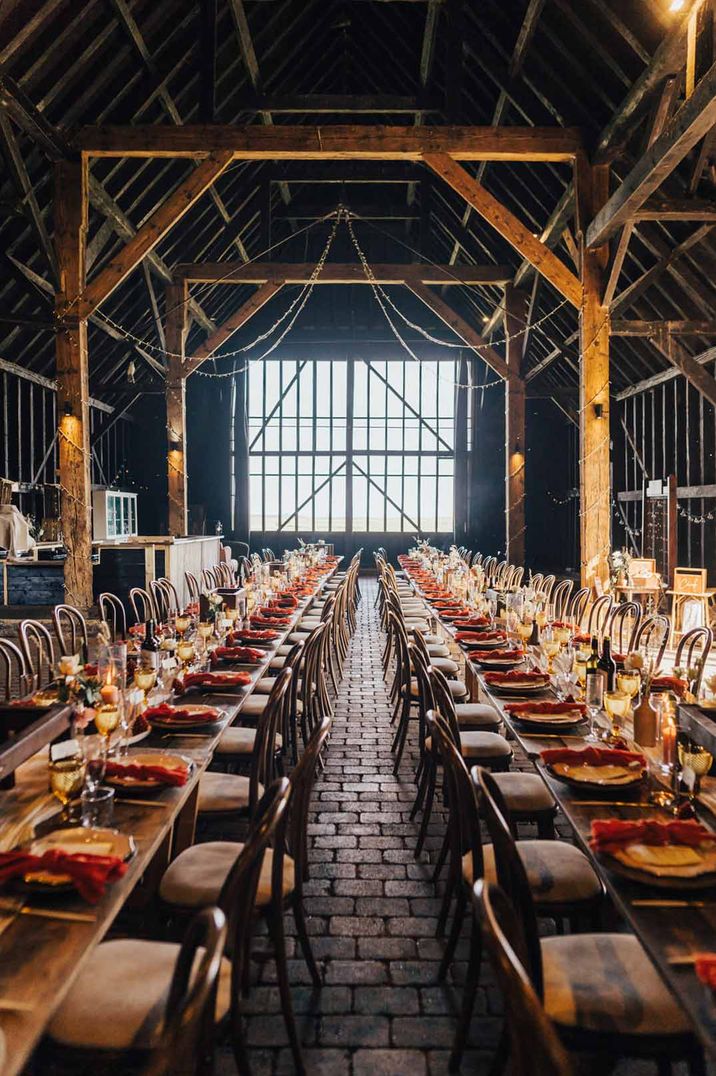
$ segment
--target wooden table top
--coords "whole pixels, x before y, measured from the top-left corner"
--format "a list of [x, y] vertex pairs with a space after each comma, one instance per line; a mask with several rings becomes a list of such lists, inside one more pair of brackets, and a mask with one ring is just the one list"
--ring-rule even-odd
[[[693, 1022], [696, 1034], [709, 1054], [716, 1057], [716, 1003], [697, 978], [691, 960], [696, 953], [716, 950], [716, 888], [679, 892], [633, 882], [613, 872], [589, 847], [591, 824], [594, 819], [673, 818], [666, 809], [643, 802], [644, 796], [627, 806], [616, 791], [614, 800], [592, 798], [588, 790], [579, 791], [557, 780], [546, 770], [539, 757], [542, 750], [563, 746], [577, 749], [590, 745], [583, 734], [529, 734], [512, 720], [503, 707], [515, 698], [501, 696], [491, 691], [478, 667], [466, 657], [466, 663], [479, 687], [480, 697], [489, 702], [499, 711], [511, 735], [532, 761], [574, 831], [576, 843], [589, 858], [624, 920], [641, 942], [669, 989]], [[711, 828], [716, 828], [716, 819], [703, 805], [697, 804], [698, 818]], [[451, 624], [439, 619], [442, 630], [453, 639], [456, 631]], [[551, 689], [539, 698], [555, 697]], [[695, 725], [697, 715], [690, 713], [690, 721]], [[663, 907], [666, 901], [684, 902]], [[634, 903], [653, 900], [653, 904]]]
[[[257, 680], [265, 675], [276, 649], [294, 629], [297, 621], [337, 569], [338, 565], [319, 582], [312, 595], [303, 601], [260, 665], [251, 668], [252, 686], [235, 694], [202, 695], [201, 700], [224, 711], [222, 718], [200, 733], [171, 733], [154, 731], [136, 748], [175, 751], [190, 757], [195, 764], [186, 785], [167, 788], [151, 796], [152, 807], [116, 793], [114, 826], [121, 832], [133, 835], [137, 850], [124, 876], [108, 889], [98, 904], [92, 907], [74, 895], [52, 900], [31, 896], [22, 912], [4, 911], [0, 891], [0, 1068], [4, 1076], [15, 1076], [23, 1070], [47, 1025], [96, 945], [101, 941], [155, 858], [168, 844], [183, 814], [194, 811], [199, 779], [210, 762], [219, 739], [226, 727], [236, 721]], [[9, 849], [32, 835], [33, 827], [57, 810], [56, 802], [47, 790], [47, 750], [43, 750], [18, 769], [16, 787], [0, 794], [0, 850]], [[40, 913], [43, 909], [77, 915], [82, 919], [44, 918]]]

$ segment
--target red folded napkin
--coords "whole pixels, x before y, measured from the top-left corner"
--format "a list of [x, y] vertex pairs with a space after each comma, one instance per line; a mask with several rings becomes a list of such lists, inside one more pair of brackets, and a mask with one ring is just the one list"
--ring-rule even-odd
[[574, 631], [578, 630], [576, 625], [570, 622], [555, 620], [550, 622], [551, 628], [566, 628]]
[[293, 609], [298, 606], [298, 600], [294, 595], [287, 592], [283, 592], [279, 596], [276, 603], [279, 606], [284, 606]]
[[674, 676], [658, 676], [651, 679], [651, 691], [667, 690], [674, 691], [680, 698], [688, 690], [688, 684], [686, 681]]
[[239, 672], [195, 672], [186, 674], [179, 683], [183, 685], [183, 689], [195, 686], [220, 687], [230, 686], [247, 685], [252, 682], [251, 674]]
[[524, 651], [521, 649], [497, 649], [493, 650], [472, 650], [470, 654], [471, 659], [478, 661], [511, 660], [521, 660], [524, 656]]
[[698, 979], [713, 990], [716, 990], [716, 954], [712, 953], [702, 953], [696, 955], [694, 963], [695, 971]]
[[486, 617], [477, 616], [479, 617], [470, 617], [465, 619], [459, 618], [454, 621], [454, 626], [462, 630], [467, 630], [474, 628], [486, 626], [489, 627], [491, 621]]
[[[149, 721], [153, 718], [168, 719], [178, 722], [189, 722], [194, 723], [204, 721], [208, 722], [216, 720], [216, 714], [210, 709], [203, 711], [190, 711], [164, 703], [145, 709], [143, 716]], [[201, 676], [206, 674], [189, 674], [184, 679], [185, 686], [189, 676]]]
[[188, 769], [185, 765], [174, 768], [158, 765], [139, 763], [130, 763], [124, 764], [116, 762], [108, 761], [105, 768], [105, 776], [110, 777], [125, 777], [140, 780], [152, 780], [159, 781], [163, 784], [174, 786], [181, 786], [185, 784], [188, 776]]
[[253, 640], [260, 641], [271, 641], [280, 637], [280, 633], [274, 630], [268, 629], [242, 629], [234, 632], [230, 632], [227, 636], [227, 646], [240, 645], [243, 640], [249, 641]]
[[[259, 609], [259, 616], [266, 619], [266, 623], [271, 623], [275, 625], [288, 625], [290, 621], [290, 617], [286, 616], [284, 612], [275, 610], [277, 608], [270, 606], [264, 606]], [[251, 617], [253, 623], [255, 618]]]
[[272, 616], [261, 614], [255, 614], [251, 616], [250, 621], [251, 625], [261, 627], [274, 627], [288, 626], [289, 622], [287, 618]]
[[549, 675], [531, 671], [512, 670], [503, 672], [489, 672], [485, 674], [485, 681], [489, 683], [499, 683], [510, 682], [515, 680], [532, 684], [541, 683], [545, 684], [549, 682]]
[[254, 648], [246, 646], [217, 646], [211, 654], [212, 665], [214, 661], [223, 660], [233, 662], [257, 664], [262, 662], [266, 656], [264, 651]]
[[591, 636], [587, 633], [579, 633], [574, 635], [572, 641], [575, 643], [589, 643], [591, 640]]
[[634, 821], [614, 820], [592, 820], [590, 847], [596, 852], [613, 852], [622, 850], [630, 844], [638, 843], [655, 846], [680, 845], [694, 847], [706, 842], [713, 843], [716, 839], [716, 834], [695, 820], [676, 820], [664, 822], [656, 819], [646, 819]]
[[504, 708], [508, 712], [517, 715], [522, 712], [559, 715], [573, 712], [577, 710], [582, 714], [586, 713], [586, 704], [570, 700], [561, 701], [516, 702], [506, 704]]
[[470, 644], [474, 643], [478, 644], [493, 640], [502, 640], [507, 641], [507, 637], [503, 631], [497, 630], [481, 632], [460, 631], [456, 632], [455, 637], [456, 641]]
[[104, 893], [107, 884], [117, 881], [127, 871], [127, 866], [119, 857], [94, 855], [84, 853], [72, 854], [57, 850], [49, 850], [39, 856], [20, 851], [0, 853], [0, 885], [16, 877], [21, 877], [30, 872], [41, 871], [56, 875], [68, 875], [81, 897], [90, 903], [97, 903]]
[[543, 750], [541, 754], [542, 761], [546, 764], [550, 764], [562, 762], [577, 765], [583, 764], [592, 766], [615, 765], [631, 766], [637, 765], [644, 769], [647, 765], [647, 760], [642, 754], [630, 751], [596, 747], [590, 747], [583, 749], [558, 748]]

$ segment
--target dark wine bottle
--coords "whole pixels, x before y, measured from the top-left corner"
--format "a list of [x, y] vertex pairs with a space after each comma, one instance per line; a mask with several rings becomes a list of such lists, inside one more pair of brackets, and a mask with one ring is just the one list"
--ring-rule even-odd
[[599, 660], [598, 641], [597, 637], [592, 637], [591, 644], [591, 651], [586, 663], [586, 668], [585, 673], [586, 677], [599, 674]]
[[605, 691], [613, 691], [615, 686], [616, 674], [616, 664], [611, 655], [611, 647], [609, 637], [604, 637], [602, 652], [599, 662], [599, 668], [605, 676], [605, 683], [604, 687]]
[[141, 644], [140, 653], [140, 660], [143, 667], [158, 670], [159, 666], [159, 652], [160, 648], [158, 640], [154, 633], [154, 619], [149, 619], [146, 623], [145, 636]]

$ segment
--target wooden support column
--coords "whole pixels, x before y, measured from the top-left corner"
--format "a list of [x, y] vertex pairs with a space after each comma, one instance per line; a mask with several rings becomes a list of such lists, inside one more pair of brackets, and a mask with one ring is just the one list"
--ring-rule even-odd
[[166, 319], [165, 334], [168, 357], [166, 387], [167, 432], [168, 444], [168, 533], [173, 536], [186, 535], [188, 526], [187, 503], [186, 408], [185, 400], [186, 386], [186, 375], [183, 365], [187, 320], [188, 284], [184, 281], [167, 285], [166, 294]]
[[54, 164], [54, 226], [59, 285], [55, 298], [55, 309], [58, 322], [56, 337], [56, 360], [59, 467], [63, 529], [68, 554], [64, 569], [66, 602], [87, 609], [93, 602], [91, 506], [91, 473], [87, 320], [80, 317], [80, 302], [85, 282], [85, 248], [88, 203], [87, 186], [87, 167], [85, 162], [63, 161]]
[[597, 214], [609, 197], [609, 166], [593, 166], [581, 159], [575, 171], [579, 236], [581, 249], [583, 294], [579, 320], [580, 342], [580, 467], [580, 569], [582, 586], [592, 586], [597, 578], [604, 582], [608, 579], [607, 557], [611, 548], [610, 400], [610, 320], [609, 307], [603, 304], [604, 283], [608, 261], [608, 246], [591, 250], [586, 247], [586, 222]]
[[516, 565], [524, 565], [526, 524], [525, 509], [526, 406], [525, 383], [522, 374], [522, 361], [523, 339], [529, 301], [528, 294], [509, 285], [505, 290], [505, 315], [504, 319], [508, 376], [505, 387], [505, 547], [507, 560]]
[[468, 421], [471, 365], [466, 352], [461, 352], [458, 367], [458, 382], [455, 391], [454, 449], [455, 453], [454, 500], [454, 539], [457, 545], [467, 545], [469, 541], [469, 503], [470, 497], [468, 455]]

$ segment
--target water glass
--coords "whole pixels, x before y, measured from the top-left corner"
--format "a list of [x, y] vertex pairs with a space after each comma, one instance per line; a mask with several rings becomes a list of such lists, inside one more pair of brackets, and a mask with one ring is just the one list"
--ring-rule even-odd
[[113, 788], [105, 786], [98, 786], [92, 789], [86, 787], [81, 793], [81, 825], [86, 828], [108, 828], [112, 825], [115, 793]]
[[604, 680], [602, 675], [598, 673], [586, 676], [585, 689], [585, 700], [590, 718], [588, 740], [598, 740], [595, 728], [595, 723], [598, 716], [602, 709], [604, 692]]

